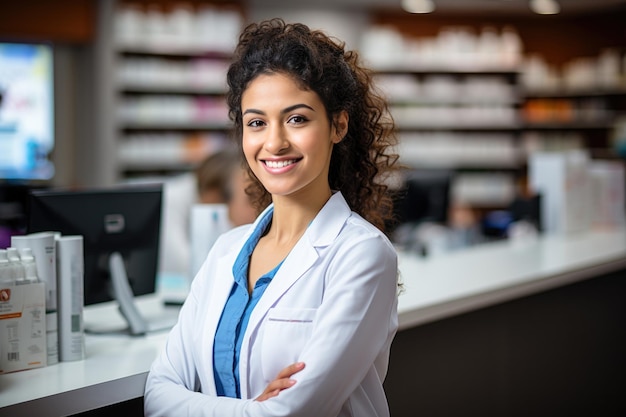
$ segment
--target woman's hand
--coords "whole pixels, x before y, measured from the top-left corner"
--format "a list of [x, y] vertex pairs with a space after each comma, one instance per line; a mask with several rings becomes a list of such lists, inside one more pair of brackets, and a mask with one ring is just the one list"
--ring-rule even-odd
[[305, 365], [303, 362], [297, 362], [288, 366], [279, 372], [275, 380], [269, 383], [262, 394], [254, 400], [259, 401], [263, 401], [276, 396], [283, 390], [289, 388], [297, 382], [291, 378], [292, 375], [304, 369]]

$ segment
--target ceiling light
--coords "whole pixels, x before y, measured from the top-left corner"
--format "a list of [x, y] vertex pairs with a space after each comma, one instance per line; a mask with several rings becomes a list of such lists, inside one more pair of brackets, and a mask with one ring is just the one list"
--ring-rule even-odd
[[406, 12], [413, 13], [430, 13], [434, 11], [435, 7], [433, 0], [402, 0], [402, 7]]
[[556, 14], [560, 12], [560, 6], [557, 0], [530, 0], [530, 7], [533, 12], [540, 14]]

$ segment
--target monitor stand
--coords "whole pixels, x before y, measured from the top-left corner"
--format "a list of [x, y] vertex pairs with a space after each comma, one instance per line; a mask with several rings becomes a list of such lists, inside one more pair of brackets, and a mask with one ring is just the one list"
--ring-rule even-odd
[[[130, 285], [122, 255], [118, 252], [114, 252], [109, 255], [108, 263], [113, 292], [113, 303], [117, 304], [117, 310], [121, 313], [119, 319], [109, 317], [111, 311], [106, 311], [109, 307], [102, 303], [100, 308], [90, 310], [90, 318], [98, 317], [89, 324], [85, 323], [85, 333], [101, 335], [120, 334], [127, 334], [133, 336], [142, 336], [150, 333], [168, 331], [176, 324], [180, 307], [167, 307], [159, 297], [154, 298], [135, 297]], [[101, 319], [107, 317], [106, 321]]]
[[113, 286], [114, 296], [118, 303], [120, 312], [127, 322], [129, 326], [128, 330], [131, 335], [137, 336], [146, 334], [148, 331], [148, 323], [141, 314], [135, 303], [134, 295], [130, 286], [127, 276], [123, 258], [119, 252], [114, 252], [110, 255], [109, 264], [110, 275]]

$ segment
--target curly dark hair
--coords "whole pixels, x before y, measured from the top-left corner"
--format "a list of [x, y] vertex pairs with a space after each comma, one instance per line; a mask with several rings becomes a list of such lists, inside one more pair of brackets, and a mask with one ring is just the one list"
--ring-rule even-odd
[[[288, 24], [281, 19], [272, 19], [248, 25], [241, 34], [227, 75], [229, 116], [234, 123], [234, 135], [240, 147], [243, 132], [241, 102], [243, 94], [251, 81], [261, 74], [281, 73], [292, 77], [303, 89], [317, 93], [325, 107], [330, 123], [334, 123], [338, 114], [345, 109], [350, 117], [346, 136], [333, 147], [329, 173], [329, 182], [331, 189], [340, 191], [352, 209], [381, 230], [385, 230], [385, 222], [392, 218], [392, 201], [384, 180], [394, 171], [398, 156], [391, 151], [396, 142], [393, 123], [386, 100], [374, 87], [371, 71], [362, 65], [357, 52], [344, 50], [345, 43], [330, 37], [323, 32], [298, 23]], [[259, 211], [271, 203], [271, 197], [247, 166], [253, 182], [246, 190]]]

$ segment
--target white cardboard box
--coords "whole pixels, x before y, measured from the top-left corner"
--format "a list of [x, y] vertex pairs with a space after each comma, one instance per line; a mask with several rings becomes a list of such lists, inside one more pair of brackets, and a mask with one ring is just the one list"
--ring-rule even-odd
[[0, 284], [0, 374], [46, 366], [47, 362], [45, 292], [45, 283], [39, 282], [27, 284]]
[[540, 211], [542, 228], [545, 233], [565, 234], [589, 231], [591, 223], [591, 196], [589, 167], [590, 159], [587, 151], [576, 151], [552, 152], [538, 152], [531, 155], [528, 164], [529, 185], [532, 191], [541, 195]]
[[596, 228], [601, 228], [610, 229], [623, 226], [626, 222], [626, 172], [624, 162], [618, 161], [602, 160], [602, 161], [592, 161], [590, 168], [593, 210], [592, 208], [592, 226]]

